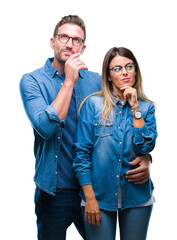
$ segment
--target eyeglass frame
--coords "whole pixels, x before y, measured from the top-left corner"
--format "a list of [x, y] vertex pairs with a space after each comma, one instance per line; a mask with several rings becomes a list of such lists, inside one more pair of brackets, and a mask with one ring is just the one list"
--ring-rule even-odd
[[[72, 44], [77, 47], [79, 47], [86, 41], [80, 37], [71, 37], [67, 34], [63, 33], [59, 34], [56, 34], [57, 37], [58, 35], [58, 38], [61, 43], [67, 43], [71, 38], [72, 40]], [[61, 42], [60, 37], [62, 35], [64, 35], [69, 38], [68, 39], [66, 42]], [[77, 45], [74, 44], [73, 39], [81, 39], [81, 44], [77, 46]]]
[[116, 67], [121, 67], [120, 73], [119, 71], [118, 74], [121, 74], [123, 70], [124, 67], [126, 71], [126, 72], [130, 72], [132, 71], [127, 71], [126, 67], [130, 64], [132, 64], [134, 67], [134, 71], [137, 64], [133, 63], [127, 63], [127, 64], [123, 66], [119, 65], [117, 65], [113, 67], [110, 69], [108, 70], [110, 71], [114, 71], [112, 72], [116, 73], [113, 69]]

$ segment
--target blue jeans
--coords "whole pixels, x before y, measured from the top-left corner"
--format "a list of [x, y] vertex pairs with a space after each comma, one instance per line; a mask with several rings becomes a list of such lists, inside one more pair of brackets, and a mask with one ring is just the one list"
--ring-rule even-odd
[[[101, 210], [101, 216], [102, 218], [99, 227], [91, 225], [90, 225], [88, 221], [86, 222], [85, 223], [86, 230], [87, 240], [115, 240], [116, 233], [117, 217], [117, 213], [118, 215], [119, 222], [120, 236], [120, 240], [145, 240], [146, 238], [148, 227], [149, 222], [152, 210], [152, 204], [151, 206], [143, 207], [131, 208], [123, 210], [119, 210], [118, 212], [114, 211], [115, 212], [109, 211]], [[83, 210], [84, 212], [84, 207]]]
[[58, 191], [55, 196], [50, 195], [43, 191], [36, 187], [35, 200], [35, 211], [37, 218], [38, 240], [66, 240], [66, 231], [69, 226], [74, 223], [78, 231], [83, 238], [86, 239], [85, 235], [84, 220], [83, 222], [82, 211], [80, 205], [80, 201], [81, 201], [78, 190], [66, 190]]

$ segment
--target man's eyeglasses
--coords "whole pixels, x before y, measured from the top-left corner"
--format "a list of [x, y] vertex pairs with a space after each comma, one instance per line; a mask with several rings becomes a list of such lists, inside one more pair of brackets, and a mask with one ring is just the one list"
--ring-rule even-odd
[[84, 44], [84, 40], [82, 38], [78, 37], [71, 37], [66, 34], [55, 34], [57, 35], [60, 42], [63, 43], [67, 43], [71, 38], [72, 40], [72, 42], [74, 46], [78, 47], [82, 45], [83, 42]]
[[135, 65], [137, 65], [133, 63], [129, 63], [124, 66], [120, 66], [120, 65], [115, 66], [110, 69], [109, 70], [114, 72], [116, 75], [120, 75], [122, 72], [124, 67], [127, 73], [128, 72], [134, 72], [135, 70]]

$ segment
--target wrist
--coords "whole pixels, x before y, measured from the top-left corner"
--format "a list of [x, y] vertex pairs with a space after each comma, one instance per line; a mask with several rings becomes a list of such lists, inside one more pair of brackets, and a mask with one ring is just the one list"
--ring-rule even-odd
[[95, 199], [95, 195], [94, 192], [87, 192], [86, 194], [85, 192], [85, 197], [86, 201], [91, 201]]
[[83, 185], [82, 187], [86, 201], [91, 201], [95, 199], [95, 196], [92, 185]]
[[138, 103], [135, 104], [134, 103], [131, 107], [131, 110], [134, 111], [139, 108], [140, 108]]
[[73, 89], [75, 84], [72, 80], [65, 78], [64, 83], [63, 81], [63, 86], [64, 86], [69, 89]]

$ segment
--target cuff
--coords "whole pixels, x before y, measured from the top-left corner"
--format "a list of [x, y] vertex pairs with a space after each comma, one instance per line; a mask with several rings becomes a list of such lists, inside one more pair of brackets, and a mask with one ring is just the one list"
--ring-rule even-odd
[[144, 142], [144, 138], [149, 138], [149, 134], [148, 129], [146, 125], [145, 125], [141, 128], [134, 128], [134, 132], [135, 142], [138, 144], [143, 144]]
[[53, 104], [49, 104], [51, 105], [48, 105], [45, 111], [46, 111], [50, 120], [56, 121], [61, 125], [59, 126], [64, 127], [65, 125], [65, 121], [67, 120], [63, 119], [65, 120], [60, 120], [54, 107]]
[[81, 186], [84, 185], [92, 184], [92, 180], [91, 173], [89, 172], [87, 173], [81, 174], [77, 176], [79, 180], [79, 182]]

